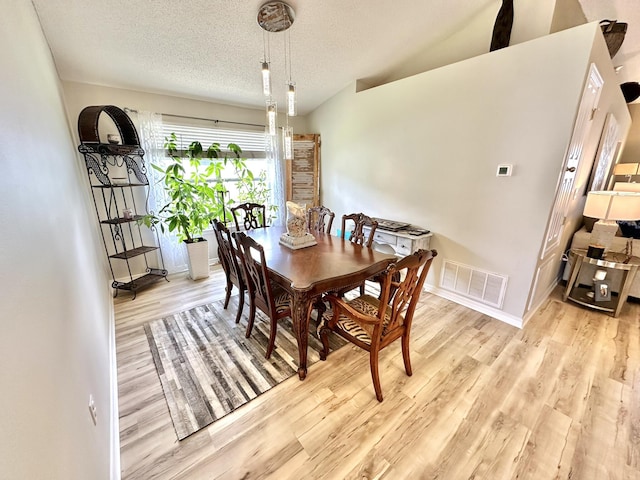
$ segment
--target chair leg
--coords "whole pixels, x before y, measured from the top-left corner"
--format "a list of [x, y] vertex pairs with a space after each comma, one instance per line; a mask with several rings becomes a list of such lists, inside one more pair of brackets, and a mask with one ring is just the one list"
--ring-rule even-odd
[[256, 308], [255, 303], [253, 299], [250, 299], [250, 307], [249, 318], [246, 331], [246, 338], [249, 338], [254, 324]]
[[265, 354], [266, 359], [269, 359], [274, 348], [277, 329], [277, 320], [276, 320], [272, 318], [271, 321], [270, 332], [269, 343], [267, 348], [266, 355]]
[[325, 323], [320, 328], [319, 332], [320, 334], [320, 338], [322, 342], [323, 348], [319, 353], [320, 360], [326, 360], [329, 353], [329, 341], [328, 337], [331, 330]]
[[370, 350], [370, 366], [376, 397], [379, 402], [383, 402], [383, 397], [380, 382], [379, 376], [378, 361], [378, 356], [379, 352], [375, 350]]
[[223, 308], [227, 309], [231, 295], [233, 287], [233, 285], [231, 281], [227, 280], [225, 301]]
[[240, 321], [244, 305], [244, 290], [240, 289], [239, 296], [238, 310], [237, 313], [235, 322], [237, 325]]
[[365, 294], [365, 282], [364, 282], [360, 285], [359, 289], [360, 295], [361, 296]]
[[314, 304], [314, 307], [317, 311], [317, 324], [320, 325], [324, 314], [326, 311], [326, 305], [322, 299], [322, 297], [319, 297]]
[[410, 350], [409, 352], [410, 339], [409, 332], [405, 332], [405, 333], [402, 337], [402, 349], [403, 359], [405, 367], [406, 372], [408, 376], [412, 376], [412, 369], [410, 359]]

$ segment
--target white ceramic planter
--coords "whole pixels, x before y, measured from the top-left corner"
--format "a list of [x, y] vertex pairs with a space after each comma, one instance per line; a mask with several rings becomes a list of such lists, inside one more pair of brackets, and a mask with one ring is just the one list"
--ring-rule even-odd
[[187, 249], [188, 257], [189, 275], [192, 280], [196, 280], [209, 277], [208, 247], [208, 243], [206, 239], [203, 239], [194, 243], [185, 243]]

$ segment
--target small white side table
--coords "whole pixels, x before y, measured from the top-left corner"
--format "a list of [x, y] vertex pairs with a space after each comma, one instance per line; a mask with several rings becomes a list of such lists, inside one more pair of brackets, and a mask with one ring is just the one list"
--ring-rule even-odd
[[[374, 234], [374, 241], [380, 243], [390, 245], [395, 251], [397, 255], [405, 256], [413, 253], [419, 249], [429, 249], [432, 232], [419, 235], [411, 235], [403, 231], [397, 231], [397, 232], [385, 230], [378, 228]], [[365, 234], [368, 235], [370, 230], [368, 227], [364, 227]]]

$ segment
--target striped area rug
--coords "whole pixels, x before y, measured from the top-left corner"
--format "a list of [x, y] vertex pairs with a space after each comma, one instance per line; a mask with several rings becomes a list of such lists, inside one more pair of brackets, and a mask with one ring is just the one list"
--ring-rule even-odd
[[[221, 301], [200, 306], [147, 323], [144, 327], [154, 361], [168, 405], [171, 417], [179, 440], [183, 439], [250, 401], [279, 383], [297, 373], [298, 350], [290, 319], [281, 320], [278, 326], [275, 348], [269, 360], [265, 359], [269, 330], [269, 319], [258, 310], [251, 337], [244, 338], [249, 307], [246, 303], [240, 324], [235, 324], [238, 296], [231, 298], [227, 311]], [[315, 320], [310, 323], [311, 334], [309, 338], [308, 366], [318, 361], [322, 346], [317, 337]], [[330, 335], [330, 348], [334, 350], [345, 344], [338, 335]]]

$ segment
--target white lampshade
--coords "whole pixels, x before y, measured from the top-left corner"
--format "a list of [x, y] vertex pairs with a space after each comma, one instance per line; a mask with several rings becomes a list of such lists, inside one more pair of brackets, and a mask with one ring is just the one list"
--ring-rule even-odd
[[613, 191], [634, 192], [640, 192], [640, 183], [618, 182], [614, 183]]
[[634, 175], [638, 175], [638, 169], [640, 165], [639, 163], [617, 163], [614, 168], [614, 175], [626, 175], [630, 176]]
[[606, 221], [627, 220], [640, 220], [640, 193], [633, 192], [613, 191], [593, 191], [588, 193], [584, 209], [584, 215], [589, 217], [596, 218]]

